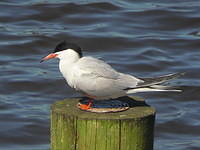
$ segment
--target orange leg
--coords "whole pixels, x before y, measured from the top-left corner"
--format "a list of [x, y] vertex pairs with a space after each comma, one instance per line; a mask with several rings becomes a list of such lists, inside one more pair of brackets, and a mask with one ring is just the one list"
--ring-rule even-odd
[[89, 100], [88, 104], [80, 104], [79, 106], [82, 110], [86, 110], [90, 109], [91, 105], [92, 107], [93, 101], [94, 100], [90, 99]]

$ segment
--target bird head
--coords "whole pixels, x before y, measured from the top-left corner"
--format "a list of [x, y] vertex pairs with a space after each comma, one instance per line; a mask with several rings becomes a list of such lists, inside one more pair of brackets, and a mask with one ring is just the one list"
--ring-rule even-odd
[[42, 59], [40, 62], [42, 62], [50, 59], [57, 58], [61, 59], [62, 57], [71, 51], [71, 52], [75, 52], [78, 56], [80, 58], [82, 57], [82, 53], [81, 48], [77, 45], [73, 43], [69, 43], [69, 42], [64, 41], [60, 43], [55, 47], [55, 48], [53, 53], [51, 53]]

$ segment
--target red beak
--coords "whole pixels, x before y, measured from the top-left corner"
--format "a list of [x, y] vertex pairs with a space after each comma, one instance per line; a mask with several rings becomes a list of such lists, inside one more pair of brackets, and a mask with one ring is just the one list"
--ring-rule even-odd
[[43, 58], [40, 62], [41, 63], [44, 61], [54, 58], [59, 54], [52, 53]]

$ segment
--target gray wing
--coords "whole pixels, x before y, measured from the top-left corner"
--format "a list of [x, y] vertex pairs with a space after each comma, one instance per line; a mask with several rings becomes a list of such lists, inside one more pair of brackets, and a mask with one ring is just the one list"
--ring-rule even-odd
[[92, 95], [93, 94], [96, 96], [102, 96], [119, 94], [121, 95], [125, 93], [124, 89], [125, 89], [129, 87], [136, 87], [136, 86], [141, 80], [130, 75], [126, 74], [120, 73], [115, 70], [108, 64], [101, 60], [91, 57], [82, 57], [77, 63], [74, 69], [76, 69], [73, 71], [77, 73], [74, 76], [74, 85], [76, 85], [76, 89], [81, 91], [85, 91], [87, 93]]
[[115, 70], [108, 64], [101, 60], [91, 57], [84, 57], [80, 59], [77, 65], [79, 70], [82, 70], [83, 72], [83, 73], [91, 75], [95, 75], [97, 77], [102, 77], [110, 79], [116, 79], [118, 78], [120, 74]]
[[84, 70], [84, 72], [91, 75], [95, 75], [97, 77], [102, 77], [108, 79], [112, 79], [118, 81], [119, 84], [122, 84], [128, 87], [128, 86], [132, 87], [136, 86], [140, 81], [142, 83], [143, 81], [133, 76], [126, 74], [125, 74], [118, 72], [114, 69], [108, 64], [101, 60], [91, 57], [85, 57], [79, 61], [78, 65], [80, 70]]

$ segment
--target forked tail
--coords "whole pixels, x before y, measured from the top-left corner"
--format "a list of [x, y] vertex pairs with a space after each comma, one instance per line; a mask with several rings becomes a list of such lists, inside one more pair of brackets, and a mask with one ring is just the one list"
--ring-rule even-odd
[[139, 83], [136, 87], [132, 88], [128, 88], [126, 92], [127, 92], [127, 94], [140, 92], [144, 92], [159, 91], [168, 91], [181, 92], [181, 90], [180, 89], [176, 89], [176, 87], [168, 86], [159, 85], [173, 79], [177, 78], [185, 74], [186, 73], [173, 73], [175, 74], [170, 74], [162, 76], [149, 78], [139, 78], [144, 82]]

